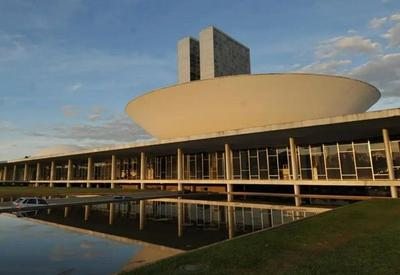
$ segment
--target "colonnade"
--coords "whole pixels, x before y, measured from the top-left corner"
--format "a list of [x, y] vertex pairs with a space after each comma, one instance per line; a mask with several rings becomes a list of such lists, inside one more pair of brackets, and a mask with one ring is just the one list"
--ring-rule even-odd
[[[301, 191], [299, 179], [297, 151], [296, 138], [290, 137], [288, 141], [290, 152], [291, 177], [288, 181], [293, 187], [295, 206], [301, 206]], [[390, 189], [391, 198], [398, 198], [398, 191], [395, 182], [395, 176], [389, 133], [388, 129], [382, 129], [382, 133], [388, 170], [388, 181], [387, 185]], [[232, 150], [230, 144], [224, 144], [225, 162], [225, 178], [222, 180], [218, 180], [218, 184], [226, 184], [227, 201], [232, 201], [234, 193], [234, 184], [239, 184], [233, 179], [232, 154]], [[176, 154], [177, 158], [177, 179], [170, 180], [171, 183], [176, 182], [178, 191], [183, 191], [183, 184], [191, 184], [186, 180], [184, 180], [184, 152], [182, 148], [177, 148]], [[134, 181], [138, 183], [140, 189], [145, 189], [147, 180], [146, 177], [146, 152], [140, 152], [140, 179]], [[89, 156], [87, 160], [87, 168], [86, 187], [90, 189], [94, 180], [94, 163], [93, 156]], [[116, 176], [117, 156], [113, 153], [111, 156], [111, 175], [109, 180], [103, 181], [109, 183], [111, 188], [115, 188], [118, 181]], [[56, 164], [55, 160], [51, 160], [50, 169], [50, 176], [48, 181], [41, 181], [49, 184], [52, 188], [56, 182], [62, 182], [56, 180]], [[73, 174], [73, 166], [72, 159], [68, 159], [67, 170], [67, 177], [65, 181], [67, 187], [71, 187], [71, 184], [74, 183]], [[40, 183], [41, 173], [41, 163], [37, 161], [36, 165], [35, 180], [29, 180], [38, 187]], [[23, 178], [24, 183], [28, 181], [29, 165], [29, 160], [24, 163]], [[9, 166], [5, 165], [2, 172], [2, 180], [7, 181], [9, 170]], [[17, 165], [13, 164], [12, 177], [11, 182], [15, 182], [17, 175]], [[80, 180], [77, 182], [85, 182], [85, 180]]]

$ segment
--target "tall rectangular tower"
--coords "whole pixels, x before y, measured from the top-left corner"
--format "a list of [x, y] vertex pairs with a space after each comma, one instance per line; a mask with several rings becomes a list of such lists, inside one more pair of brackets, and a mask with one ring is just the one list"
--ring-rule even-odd
[[250, 52], [249, 48], [230, 37], [226, 34], [212, 26], [200, 31], [200, 79], [208, 79], [220, 76], [243, 74], [250, 74]]
[[182, 83], [189, 82], [195, 80], [200, 80], [200, 59], [199, 44], [198, 40], [190, 37], [187, 37], [182, 39], [178, 42], [177, 49], [178, 54], [177, 55], [178, 61], [177, 59], [178, 65], [178, 83]]

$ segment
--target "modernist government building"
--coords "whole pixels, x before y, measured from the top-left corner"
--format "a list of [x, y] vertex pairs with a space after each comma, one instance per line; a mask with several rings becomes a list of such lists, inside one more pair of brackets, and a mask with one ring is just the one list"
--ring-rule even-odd
[[148, 92], [130, 101], [126, 107], [127, 114], [156, 139], [109, 147], [25, 158], [0, 163], [0, 179], [7, 184], [20, 183], [51, 186], [124, 187], [205, 190], [218, 191], [227, 195], [229, 201], [235, 196], [250, 195], [281, 197], [292, 200], [297, 206], [315, 199], [362, 199], [372, 197], [397, 197], [400, 175], [400, 109], [366, 112], [380, 97], [379, 89], [367, 83], [345, 77], [326, 75], [293, 73], [251, 74], [249, 48], [214, 27], [208, 27], [200, 32], [198, 39], [188, 37], [179, 41], [177, 49], [178, 69], [178, 84]]

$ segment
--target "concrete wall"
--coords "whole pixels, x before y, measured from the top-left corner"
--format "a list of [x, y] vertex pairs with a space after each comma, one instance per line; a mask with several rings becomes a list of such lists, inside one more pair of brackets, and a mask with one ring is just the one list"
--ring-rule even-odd
[[192, 81], [200, 79], [200, 60], [199, 43], [197, 40], [190, 37], [187, 37], [180, 40], [177, 45], [177, 52], [178, 74], [178, 83], [183, 83]]
[[200, 32], [200, 70], [201, 68], [200, 77], [202, 79], [209, 79], [220, 76], [224, 76], [242, 74], [250, 74], [250, 49], [236, 41], [221, 31], [212, 26], [205, 29]]

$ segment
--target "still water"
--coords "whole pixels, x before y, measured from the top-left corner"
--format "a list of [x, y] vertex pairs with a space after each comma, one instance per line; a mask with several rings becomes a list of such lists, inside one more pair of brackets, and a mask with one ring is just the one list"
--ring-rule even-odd
[[[39, 212], [23, 212], [16, 215], [4, 214], [0, 215], [0, 274], [111, 274], [119, 271], [130, 262], [133, 267], [165, 257], [247, 233], [288, 223], [321, 212], [316, 209], [312, 211], [268, 205], [244, 203], [232, 203], [213, 201], [202, 201], [167, 199], [145, 201], [127, 202], [45, 209]], [[148, 255], [156, 252], [165, 251], [165, 255]]]
[[85, 234], [81, 234], [50, 226], [37, 223], [33, 221], [19, 218], [6, 214], [1, 214], [0, 217], [0, 274], [111, 274], [119, 271], [122, 265], [140, 251], [141, 247], [138, 245], [130, 245], [92, 236]]

